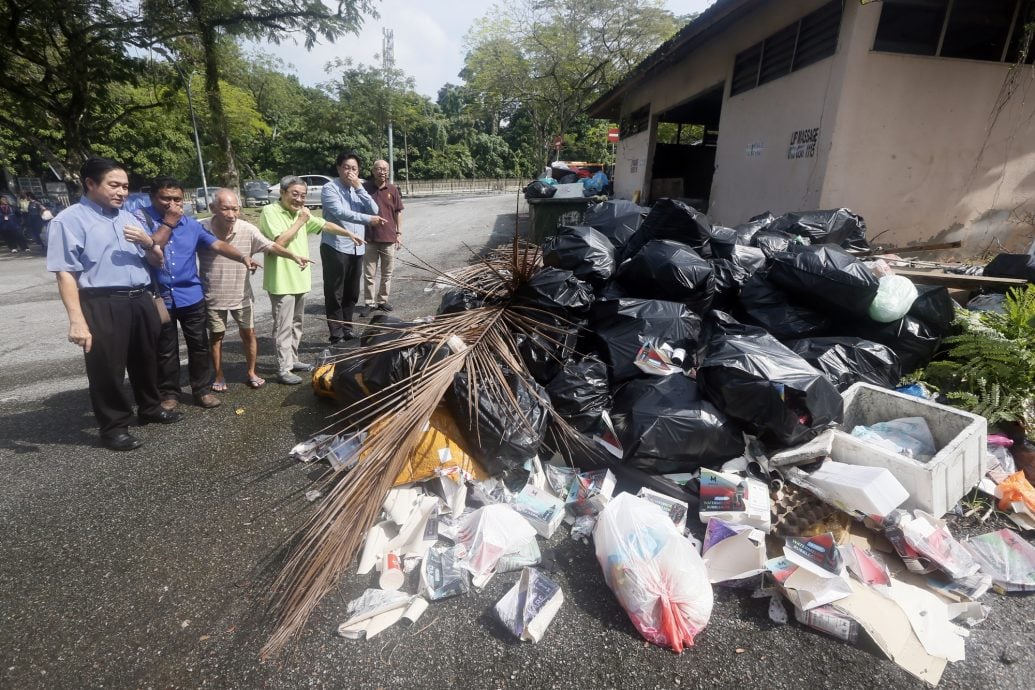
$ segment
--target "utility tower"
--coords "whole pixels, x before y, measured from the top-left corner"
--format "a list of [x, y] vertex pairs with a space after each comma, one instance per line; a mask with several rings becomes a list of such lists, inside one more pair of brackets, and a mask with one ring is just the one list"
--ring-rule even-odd
[[394, 158], [393, 129], [391, 107], [391, 100], [393, 84], [392, 73], [394, 66], [394, 31], [383, 27], [383, 45], [382, 54], [384, 79], [389, 98], [388, 103], [389, 107], [387, 129], [389, 175], [389, 181], [394, 184]]

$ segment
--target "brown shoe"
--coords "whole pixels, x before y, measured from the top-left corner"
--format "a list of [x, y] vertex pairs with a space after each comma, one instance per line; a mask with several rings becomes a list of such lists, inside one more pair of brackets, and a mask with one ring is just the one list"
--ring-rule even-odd
[[195, 396], [194, 400], [196, 405], [206, 409], [210, 409], [218, 407], [222, 404], [221, 399], [210, 393], [199, 396]]
[[168, 411], [172, 411], [176, 409], [178, 405], [178, 400], [174, 398], [169, 398], [161, 401], [160, 406], [162, 410]]

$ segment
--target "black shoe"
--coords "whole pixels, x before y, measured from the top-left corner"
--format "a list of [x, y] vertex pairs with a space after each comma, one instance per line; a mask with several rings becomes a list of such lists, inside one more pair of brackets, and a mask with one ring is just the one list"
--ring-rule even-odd
[[337, 344], [343, 340], [344, 339], [340, 336], [331, 336], [329, 339], [329, 344], [333, 346]]
[[353, 340], [356, 336], [353, 330], [348, 330], [343, 332], [341, 336], [338, 340], [339, 342]]
[[378, 310], [388, 313], [393, 311], [393, 307], [389, 303], [385, 302], [377, 306]]
[[110, 450], [117, 451], [130, 451], [140, 447], [144, 444], [138, 439], [127, 432], [123, 432], [112, 436], [102, 436], [100, 440], [102, 446]]
[[356, 309], [356, 313], [359, 318], [366, 318], [370, 315], [371, 309], [369, 306], [364, 305]]
[[183, 417], [182, 412], [171, 410], [160, 410], [159, 412], [150, 414], [142, 413], [137, 415], [141, 427], [150, 423], [171, 424], [180, 421]]

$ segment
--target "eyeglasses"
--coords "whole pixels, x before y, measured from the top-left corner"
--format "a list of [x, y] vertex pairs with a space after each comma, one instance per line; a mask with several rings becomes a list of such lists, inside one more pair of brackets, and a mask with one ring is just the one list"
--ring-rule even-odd
[[293, 199], [299, 199], [304, 200], [306, 197], [306, 191], [298, 191], [296, 192], [286, 192], [286, 195]]

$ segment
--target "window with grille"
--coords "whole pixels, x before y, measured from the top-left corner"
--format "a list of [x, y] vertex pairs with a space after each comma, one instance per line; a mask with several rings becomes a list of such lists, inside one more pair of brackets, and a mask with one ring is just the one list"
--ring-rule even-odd
[[834, 0], [794, 23], [781, 29], [760, 42], [737, 54], [734, 60], [733, 76], [731, 80], [731, 95], [735, 95], [774, 80], [833, 55], [836, 49], [843, 8], [841, 0]]

